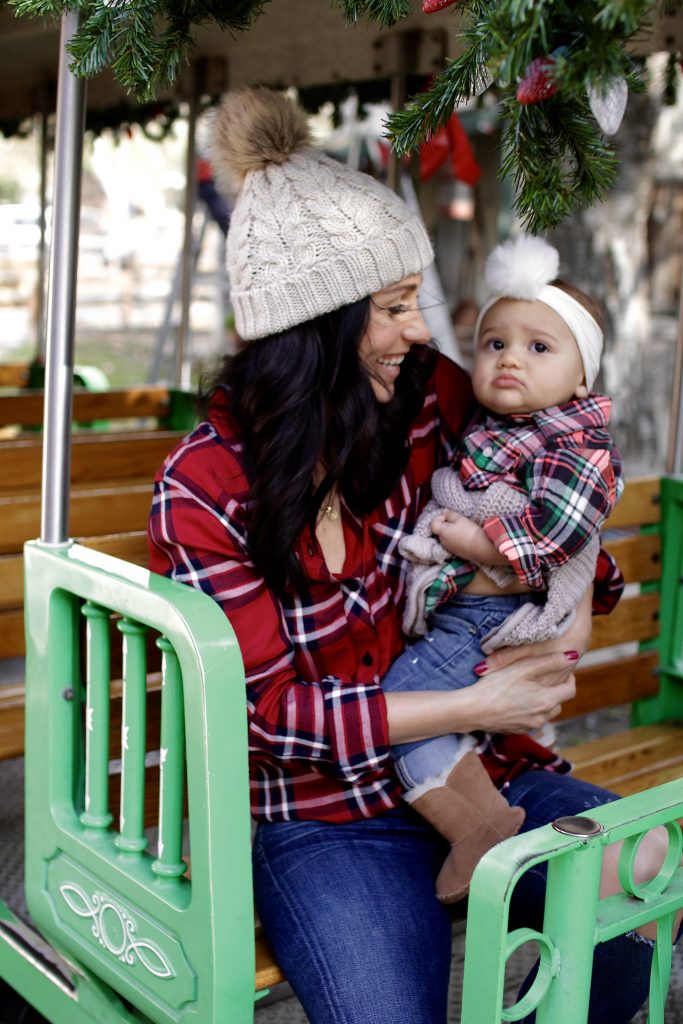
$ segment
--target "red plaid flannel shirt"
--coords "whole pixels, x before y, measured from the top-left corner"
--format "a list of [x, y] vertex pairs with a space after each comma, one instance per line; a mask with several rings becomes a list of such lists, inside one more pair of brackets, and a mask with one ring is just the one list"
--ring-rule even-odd
[[[474, 407], [468, 375], [441, 357], [422, 410], [410, 429], [410, 460], [392, 495], [369, 517], [360, 521], [341, 503], [347, 560], [339, 577], [329, 574], [315, 536], [304, 530], [297, 551], [309, 585], [278, 600], [255, 569], [246, 551], [246, 527], [249, 493], [240, 442], [224, 391], [216, 394], [208, 417], [170, 454], [157, 476], [149, 529], [151, 569], [205, 591], [223, 607], [236, 633], [246, 669], [252, 808], [255, 818], [272, 821], [300, 818], [339, 822], [377, 815], [399, 804], [400, 792], [390, 759], [386, 708], [380, 679], [404, 646], [400, 626], [406, 570], [397, 550], [400, 538], [411, 530], [429, 495], [429, 481], [435, 468], [449, 463]], [[485, 743], [483, 759], [499, 783], [527, 767], [567, 768], [549, 752], [524, 737], [496, 738]]]
[[[563, 564], [584, 546], [611, 513], [624, 488], [621, 458], [607, 429], [612, 401], [602, 394], [594, 395], [528, 414], [500, 419], [488, 413], [466, 433], [454, 466], [468, 491], [482, 490], [499, 481], [520, 490], [530, 498], [522, 514], [492, 517], [482, 524], [489, 539], [499, 549], [524, 585], [541, 590], [546, 588], [546, 572]], [[437, 579], [430, 585], [426, 609], [430, 610], [470, 583], [476, 568], [470, 561], [454, 558], [445, 564]], [[601, 583], [596, 612], [611, 611], [624, 589], [623, 575], [603, 551], [598, 574]]]

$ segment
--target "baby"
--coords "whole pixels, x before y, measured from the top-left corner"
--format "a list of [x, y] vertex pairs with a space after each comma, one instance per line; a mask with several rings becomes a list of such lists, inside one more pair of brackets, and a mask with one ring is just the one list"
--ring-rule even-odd
[[[394, 662], [382, 683], [385, 691], [454, 689], [476, 683], [475, 665], [497, 647], [540, 641], [561, 635], [572, 621], [577, 603], [594, 580], [600, 541], [597, 533], [623, 491], [620, 457], [607, 430], [611, 400], [590, 390], [598, 373], [603, 337], [597, 306], [582, 291], [557, 279], [558, 252], [539, 238], [523, 236], [498, 246], [486, 262], [486, 280], [494, 296], [482, 307], [475, 327], [472, 382], [483, 415], [466, 434], [452, 466], [437, 471], [432, 478], [432, 498], [417, 523], [414, 534], [401, 542], [400, 551], [409, 561], [404, 631], [421, 637]], [[450, 735], [392, 748], [397, 771], [406, 791], [405, 799], [451, 842], [452, 849], [437, 879], [437, 895], [443, 903], [455, 902], [467, 893], [471, 874], [484, 851], [519, 830], [524, 819], [523, 809], [510, 806], [495, 787], [474, 749], [473, 737]], [[619, 571], [612, 562], [607, 586], [617, 596], [624, 585]]]

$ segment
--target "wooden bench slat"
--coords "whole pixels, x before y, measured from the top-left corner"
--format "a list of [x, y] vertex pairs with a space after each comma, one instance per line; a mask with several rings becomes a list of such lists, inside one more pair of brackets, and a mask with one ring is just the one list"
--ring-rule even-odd
[[[79, 542], [84, 545], [115, 556], [141, 566], [146, 566], [148, 561], [148, 549], [146, 531], [141, 530], [118, 534], [111, 534], [100, 537], [82, 538]], [[23, 554], [0, 555], [0, 611], [23, 607]]]
[[256, 937], [256, 960], [255, 991], [260, 991], [285, 981], [285, 977], [263, 933], [257, 930]]
[[23, 388], [28, 384], [29, 376], [29, 366], [25, 363], [17, 363], [15, 364], [8, 363], [0, 365], [0, 387], [15, 388]]
[[608, 525], [610, 529], [654, 524], [660, 522], [660, 482], [658, 477], [646, 477], [629, 480], [622, 497], [609, 518]]
[[24, 748], [24, 688], [23, 684], [0, 686], [0, 759], [23, 756]]
[[653, 651], [640, 653], [620, 659], [582, 668], [577, 671], [577, 694], [574, 700], [563, 704], [560, 721], [606, 708], [613, 707], [655, 695], [658, 691], [659, 684], [656, 672], [659, 661], [658, 654]]
[[612, 554], [623, 574], [626, 583], [643, 582], [653, 582], [659, 579], [661, 575], [661, 540], [658, 534], [637, 534], [633, 536], [611, 540], [606, 540], [605, 547]]
[[[163, 418], [169, 411], [168, 391], [166, 387], [149, 385], [107, 390], [103, 392], [95, 392], [75, 387], [73, 394], [73, 419], [78, 422], [88, 422], [99, 420], [154, 417]], [[43, 421], [44, 392], [40, 389], [26, 392], [0, 396], [0, 424], [16, 424], [24, 426], [41, 426]]]
[[23, 555], [17, 554], [0, 556], [0, 610], [23, 607]]
[[644, 780], [656, 773], [673, 773], [668, 777], [677, 778], [683, 776], [683, 727], [675, 724], [661, 724], [632, 729], [571, 747], [565, 753], [574, 764], [574, 772], [579, 777], [622, 794], [626, 785], [630, 792], [638, 792], [652, 784]]
[[[71, 484], [147, 477], [151, 481], [165, 457], [184, 435], [183, 431], [148, 430], [113, 434], [102, 433], [73, 436], [71, 450]], [[5, 492], [25, 493], [40, 489], [42, 477], [42, 437], [0, 442], [0, 488]]]
[[[103, 533], [110, 534], [140, 530], [146, 526], [154, 491], [150, 480], [133, 482], [121, 483], [120, 487], [96, 486], [85, 489], [74, 488], [71, 493], [70, 520], [69, 532], [73, 536], [88, 536], [92, 534], [93, 524], [97, 524]], [[40, 531], [40, 503], [38, 497], [29, 495], [10, 498], [0, 498], [0, 522], [4, 523], [0, 534], [0, 555], [20, 551], [25, 541], [38, 536]]]
[[18, 608], [17, 610], [5, 611], [0, 612], [0, 659], [22, 657], [25, 653], [24, 623], [23, 610]]
[[659, 632], [659, 615], [660, 599], [658, 593], [649, 593], [630, 598], [623, 598], [610, 615], [594, 617], [592, 635], [589, 649], [593, 650], [631, 641], [644, 641], [656, 637]]
[[[628, 796], [679, 779], [683, 776], [683, 762], [679, 760], [665, 765], [655, 765], [643, 770], [636, 775], [619, 779], [610, 787], [621, 796]], [[680, 744], [683, 740], [683, 735], [676, 740]]]
[[107, 553], [138, 565], [146, 566], [149, 558], [149, 553], [146, 530], [136, 530], [124, 533], [107, 534], [102, 536], [81, 538], [78, 542], [83, 545], [102, 552]]

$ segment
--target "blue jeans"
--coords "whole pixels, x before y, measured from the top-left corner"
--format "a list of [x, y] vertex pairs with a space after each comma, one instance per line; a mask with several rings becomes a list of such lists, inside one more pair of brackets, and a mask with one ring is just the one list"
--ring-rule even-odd
[[[445, 840], [405, 804], [379, 817], [341, 825], [305, 821], [258, 825], [254, 848], [254, 871], [257, 908], [268, 938], [311, 1024], [445, 1024], [451, 953], [451, 923], [448, 909], [434, 898], [435, 880], [448, 850]], [[627, 935], [596, 947], [589, 1024], [627, 1024], [647, 997], [652, 946]], [[505, 793], [510, 803], [526, 810], [525, 831], [564, 815], [580, 814], [615, 798], [612, 794], [571, 777], [534, 770], [515, 779]], [[511, 909], [510, 927], [541, 927], [546, 873], [532, 868], [518, 884]], [[524, 1024], [533, 1024], [534, 1014]]]
[[[478, 678], [473, 671], [475, 665], [485, 657], [481, 649], [481, 641], [488, 632], [497, 627], [519, 606], [536, 599], [530, 594], [490, 596], [472, 595], [459, 593], [436, 609], [429, 618], [430, 632], [406, 648], [394, 662], [381, 681], [384, 692], [460, 689], [476, 683]], [[406, 789], [410, 789], [448, 769], [458, 760], [462, 742], [456, 734], [450, 734], [423, 741], [396, 745], [392, 750], [398, 776]]]

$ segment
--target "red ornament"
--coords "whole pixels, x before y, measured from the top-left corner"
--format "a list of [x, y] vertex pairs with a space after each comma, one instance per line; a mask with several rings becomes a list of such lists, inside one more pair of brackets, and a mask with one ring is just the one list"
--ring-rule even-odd
[[435, 13], [450, 6], [460, 0], [423, 0], [423, 6], [422, 4], [423, 13], [428, 14]]
[[527, 67], [524, 76], [518, 84], [516, 95], [517, 102], [521, 104], [534, 104], [549, 98], [559, 91], [559, 86], [555, 80], [554, 75], [555, 59], [550, 56], [535, 58]]
[[457, 114], [453, 113], [446, 125], [442, 127], [420, 147], [419, 163], [420, 181], [428, 181], [449, 158], [453, 178], [473, 186], [481, 177], [481, 169], [477, 162], [467, 135]]

